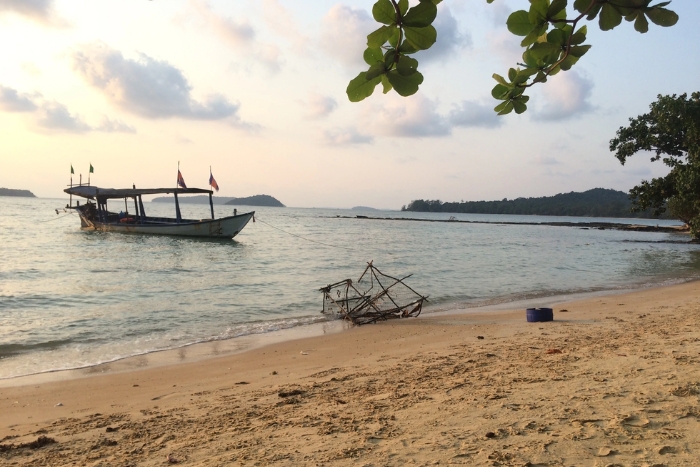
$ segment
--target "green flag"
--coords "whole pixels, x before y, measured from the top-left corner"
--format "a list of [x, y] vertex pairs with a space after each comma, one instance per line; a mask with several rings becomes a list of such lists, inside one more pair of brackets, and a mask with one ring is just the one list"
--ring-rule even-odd
[[94, 170], [92, 165], [90, 163], [89, 173], [94, 173]]
[[71, 166], [70, 173], [73, 174], [74, 174], [74, 170], [72, 166], [72, 163]]

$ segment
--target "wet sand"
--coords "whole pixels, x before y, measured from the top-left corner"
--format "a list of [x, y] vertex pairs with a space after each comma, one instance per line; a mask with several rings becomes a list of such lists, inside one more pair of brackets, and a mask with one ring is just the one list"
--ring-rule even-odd
[[93, 375], [51, 381], [33, 378], [14, 381], [15, 386], [0, 387], [0, 465], [158, 466], [163, 465], [357, 465], [361, 466], [440, 465], [509, 465], [692, 466], [700, 457], [700, 282], [581, 300], [556, 306], [554, 323], [526, 323], [524, 310], [432, 316], [382, 323], [309, 338], [277, 343], [239, 353], [155, 366], [125, 360], [126, 371], [102, 373], [96, 366]]

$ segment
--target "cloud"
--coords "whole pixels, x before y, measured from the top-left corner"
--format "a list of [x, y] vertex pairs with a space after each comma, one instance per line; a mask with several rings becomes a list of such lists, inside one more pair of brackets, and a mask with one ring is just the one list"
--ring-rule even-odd
[[78, 115], [71, 114], [65, 105], [56, 102], [44, 101], [41, 95], [37, 93], [32, 94], [20, 93], [14, 89], [0, 85], [0, 109], [7, 112], [22, 113], [33, 116], [37, 127], [43, 130], [60, 131], [74, 133], [83, 133], [92, 131], [109, 132], [118, 132], [135, 133], [137, 129], [119, 120], [114, 120], [104, 117], [102, 123], [96, 127], [88, 124]]
[[559, 165], [561, 162], [555, 158], [550, 156], [539, 155], [534, 158], [534, 163], [538, 165]]
[[323, 118], [328, 116], [337, 108], [338, 104], [335, 99], [329, 96], [323, 96], [316, 93], [312, 93], [307, 101], [302, 101], [301, 103], [305, 108], [304, 117], [307, 119], [314, 120]]
[[14, 89], [0, 85], [0, 109], [9, 112], [32, 112], [38, 109], [33, 97], [27, 94], [21, 94]]
[[363, 58], [363, 53], [366, 48], [366, 36], [380, 26], [365, 10], [354, 8], [341, 4], [335, 4], [322, 19], [320, 41], [321, 48], [333, 58], [348, 67], [366, 67]]
[[492, 22], [493, 26], [505, 28], [506, 26], [506, 22], [513, 10], [503, 2], [496, 2], [492, 4], [487, 6], [487, 13], [490, 18]]
[[445, 59], [452, 59], [461, 49], [471, 47], [472, 43], [471, 36], [466, 32], [459, 31], [459, 23], [453, 15], [451, 10], [447, 7], [443, 7], [440, 3], [439, 12], [433, 24], [437, 31], [438, 38], [436, 43], [430, 49], [419, 52], [414, 56], [422, 63], [427, 62], [439, 61]]
[[550, 78], [547, 83], [538, 85], [541, 93], [541, 99], [544, 103], [533, 111], [532, 115], [535, 120], [548, 121], [564, 120], [580, 116], [593, 110], [593, 106], [589, 102], [593, 87], [593, 83], [575, 71], [562, 72]]
[[57, 103], [53, 103], [45, 106], [39, 110], [39, 116], [37, 119], [38, 126], [44, 129], [53, 130], [59, 130], [74, 133], [85, 133], [93, 129], [87, 124], [77, 115], [72, 115], [64, 105]]
[[136, 129], [120, 120], [114, 120], [104, 117], [102, 123], [98, 126], [94, 128], [96, 131], [111, 132], [136, 133]]
[[323, 131], [323, 140], [325, 144], [332, 146], [342, 146], [362, 144], [369, 144], [373, 142], [374, 138], [369, 135], [362, 134], [355, 128], [350, 127], [346, 128], [335, 128]]
[[486, 39], [490, 50], [497, 56], [509, 67], [516, 67], [518, 62], [522, 62], [522, 56], [524, 49], [520, 45], [520, 39], [507, 31], [500, 30], [495, 32], [487, 32]]
[[297, 25], [293, 19], [293, 14], [277, 0], [263, 0], [262, 4], [263, 8], [263, 16], [267, 24], [277, 33], [288, 40], [292, 44], [292, 48], [298, 53], [305, 53], [310, 41], [309, 37], [301, 33]]
[[446, 118], [437, 112], [437, 104], [419, 93], [408, 98], [383, 96], [389, 102], [379, 106], [367, 107], [365, 113], [365, 119], [372, 128], [376, 128], [380, 133], [390, 136], [416, 138], [445, 136], [451, 134], [451, 128]]
[[5, 12], [13, 12], [20, 15], [41, 23], [56, 26], [66, 26], [65, 21], [58, 18], [55, 13], [54, 8], [54, 0], [0, 0], [0, 13]]
[[126, 59], [119, 51], [98, 45], [84, 47], [73, 54], [74, 68], [90, 85], [102, 92], [110, 102], [125, 110], [149, 119], [181, 118], [199, 120], [227, 120], [235, 126], [250, 129], [255, 126], [241, 121], [238, 115], [239, 105], [229, 102], [223, 95], [214, 94], [202, 102], [194, 100], [191, 95], [191, 86], [181, 71], [165, 61], [159, 61], [141, 53], [139, 60]]
[[501, 126], [505, 121], [503, 117], [499, 117], [493, 110], [493, 106], [489, 104], [485, 104], [474, 101], [469, 101], [465, 100], [460, 103], [455, 105], [449, 114], [449, 121], [451, 125], [462, 127], [476, 127], [495, 128]]
[[190, 5], [201, 19], [205, 21], [205, 28], [213, 33], [233, 49], [241, 53], [248, 58], [262, 64], [270, 73], [277, 73], [281, 68], [281, 52], [276, 45], [258, 41], [256, 31], [247, 19], [237, 20], [216, 14], [208, 2], [204, 0], [190, 0]]

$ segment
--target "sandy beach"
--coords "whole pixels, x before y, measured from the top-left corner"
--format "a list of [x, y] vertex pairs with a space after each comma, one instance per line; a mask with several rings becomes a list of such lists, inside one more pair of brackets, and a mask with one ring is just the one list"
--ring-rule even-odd
[[685, 466], [700, 465], [700, 282], [695, 282], [555, 305], [554, 323], [526, 323], [524, 310], [429, 316], [360, 327], [321, 336], [278, 343], [236, 354], [190, 362], [140, 368], [136, 358], [130, 371], [103, 373], [97, 368], [63, 380], [20, 379], [0, 384], [0, 464], [24, 466], [296, 465], [361, 466], [439, 465], [550, 466]]

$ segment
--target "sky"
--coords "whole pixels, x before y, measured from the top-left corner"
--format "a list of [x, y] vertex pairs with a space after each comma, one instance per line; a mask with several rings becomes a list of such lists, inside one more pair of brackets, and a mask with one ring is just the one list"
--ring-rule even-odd
[[674, 0], [669, 7], [681, 16], [677, 25], [667, 29], [652, 24], [648, 33], [639, 35], [627, 21], [612, 31], [601, 32], [596, 23], [588, 23], [590, 50], [573, 69], [530, 89], [529, 111], [497, 118], [492, 108], [499, 103], [490, 96], [494, 73], [504, 74], [520, 60], [519, 38], [509, 34], [504, 24], [510, 12], [528, 7], [527, 0], [444, 0], [435, 23], [439, 41], [429, 50], [415, 54], [425, 79], [418, 93], [408, 98], [378, 92], [361, 103], [349, 103], [345, 91], [348, 81], [367, 68], [362, 59], [367, 34], [379, 26], [371, 18], [372, 0], [0, 0], [0, 187], [28, 189], [40, 197], [62, 197], [73, 165], [75, 184], [93, 164], [92, 184], [103, 187], [174, 187], [178, 164], [188, 186], [207, 188], [210, 168], [221, 189], [218, 195], [240, 197], [266, 193], [293, 207], [371, 207], [395, 210], [415, 199], [458, 201], [544, 196], [599, 187], [627, 191], [642, 180], [666, 174], [664, 165], [639, 154], [622, 167], [609, 150], [609, 142], [629, 118], [645, 113], [658, 94], [681, 94], [700, 90], [700, 9], [697, 0]]

